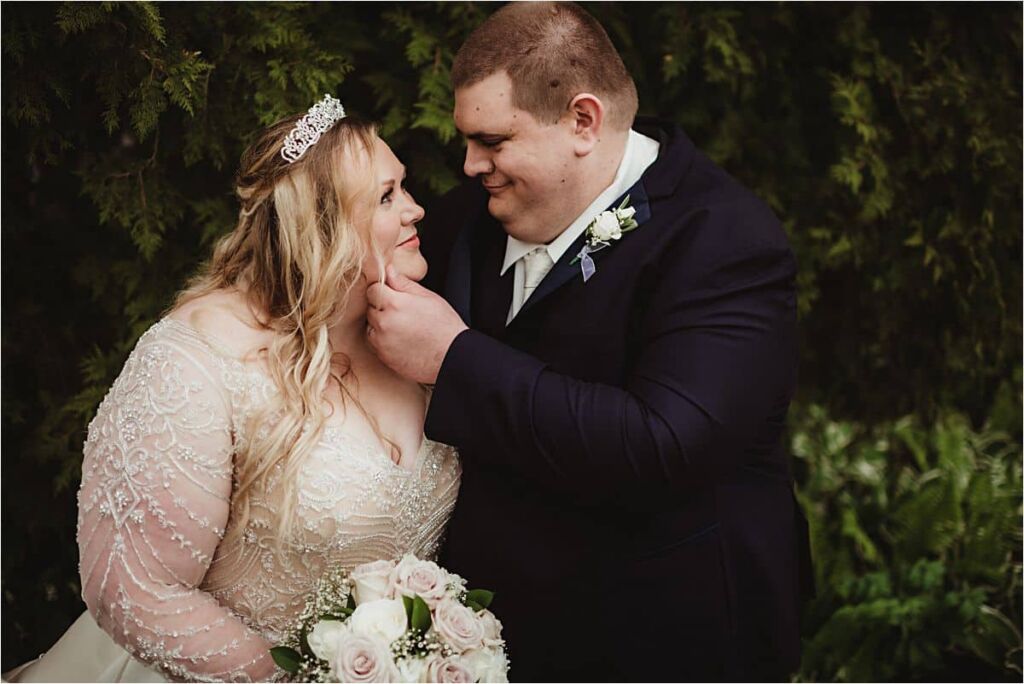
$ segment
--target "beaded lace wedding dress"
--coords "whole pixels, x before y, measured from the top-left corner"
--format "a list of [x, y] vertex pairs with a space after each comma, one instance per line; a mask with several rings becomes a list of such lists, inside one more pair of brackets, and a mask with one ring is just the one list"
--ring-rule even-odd
[[395, 464], [379, 447], [360, 442], [328, 426], [299, 478], [296, 508], [300, 522], [282, 554], [274, 551], [281, 492], [273, 480], [253, 495], [249, 522], [234, 543], [223, 542], [237, 521], [231, 502], [234, 451], [249, 438], [247, 418], [266, 404], [276, 391], [267, 374], [232, 357], [214, 340], [174, 319], [163, 319], [144, 334], [89, 426], [79, 498], [78, 534], [83, 596], [89, 608], [47, 654], [9, 675], [16, 681], [61, 681], [266, 680], [276, 675], [268, 650], [291, 627], [322, 572], [329, 566], [351, 567], [364, 562], [411, 553], [427, 558], [435, 555], [458, 492], [460, 468], [454, 449], [425, 439], [414, 462]]

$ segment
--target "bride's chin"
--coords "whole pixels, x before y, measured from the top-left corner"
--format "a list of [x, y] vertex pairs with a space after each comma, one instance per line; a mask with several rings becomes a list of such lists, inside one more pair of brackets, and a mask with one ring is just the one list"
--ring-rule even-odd
[[[418, 282], [424, 278], [428, 271], [428, 266], [425, 259], [418, 251], [416, 255], [400, 259], [394, 259], [385, 266], [390, 265], [400, 274], [405, 277]], [[380, 282], [382, 277], [377, 274], [377, 266], [370, 268], [364, 268], [362, 271], [362, 278], [367, 288], [372, 284]]]
[[395, 263], [395, 266], [399, 273], [410, 279], [417, 282], [423, 279], [427, 273], [428, 269], [428, 265], [422, 255], [417, 253], [415, 258], [403, 263]]

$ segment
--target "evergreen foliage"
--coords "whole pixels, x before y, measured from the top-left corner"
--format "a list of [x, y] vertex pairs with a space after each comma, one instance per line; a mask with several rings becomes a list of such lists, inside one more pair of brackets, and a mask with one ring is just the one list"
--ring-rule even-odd
[[[712, 158], [767, 200], [784, 222], [797, 253], [802, 344], [800, 393], [790, 421], [800, 496], [811, 521], [819, 595], [808, 608], [803, 678], [819, 680], [962, 678], [970, 681], [1021, 677], [1021, 5], [588, 3], [619, 47], [640, 91], [641, 112], [677, 121]], [[3, 261], [3, 669], [44, 651], [80, 612], [74, 499], [86, 426], [137, 338], [157, 318], [238, 212], [231, 195], [234, 166], [255, 129], [333, 93], [353, 112], [381, 122], [383, 135], [409, 169], [411, 190], [425, 206], [460, 181], [462, 146], [451, 120], [449, 67], [460, 42], [496, 5], [469, 3], [6, 3], [2, 4]]]
[[811, 524], [812, 548], [816, 549], [816, 581], [820, 594], [809, 607], [805, 629], [811, 637], [804, 653], [802, 675], [809, 681], [998, 680], [1021, 675], [1021, 635], [1020, 630], [1021, 468], [1019, 443], [991, 420], [975, 432], [961, 413], [946, 413], [930, 427], [911, 415], [869, 427], [831, 419], [820, 405], [810, 405], [794, 416], [793, 453], [807, 469], [799, 498]]

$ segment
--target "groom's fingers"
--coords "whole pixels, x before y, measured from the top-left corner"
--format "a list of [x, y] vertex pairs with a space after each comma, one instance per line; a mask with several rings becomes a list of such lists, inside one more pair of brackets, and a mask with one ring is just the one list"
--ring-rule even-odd
[[388, 287], [378, 282], [374, 282], [367, 288], [366, 295], [369, 307], [372, 309], [383, 310], [386, 300]]
[[367, 337], [371, 344], [376, 348], [379, 342], [376, 338], [380, 337], [381, 328], [384, 324], [384, 319], [386, 313], [370, 307], [367, 311], [367, 327], [366, 331]]

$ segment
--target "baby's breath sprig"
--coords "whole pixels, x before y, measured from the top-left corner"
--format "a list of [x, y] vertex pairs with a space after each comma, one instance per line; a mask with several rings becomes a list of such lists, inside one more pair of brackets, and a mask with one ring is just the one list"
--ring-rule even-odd
[[391, 649], [396, 660], [404, 658], [425, 657], [436, 653], [443, 657], [447, 657], [453, 654], [452, 648], [441, 641], [435, 632], [429, 631], [424, 633], [417, 630], [410, 630], [398, 639], [392, 642]]
[[451, 582], [446, 585], [446, 592], [456, 600], [462, 604], [466, 604], [467, 591], [464, 579], [461, 583], [457, 582]]

